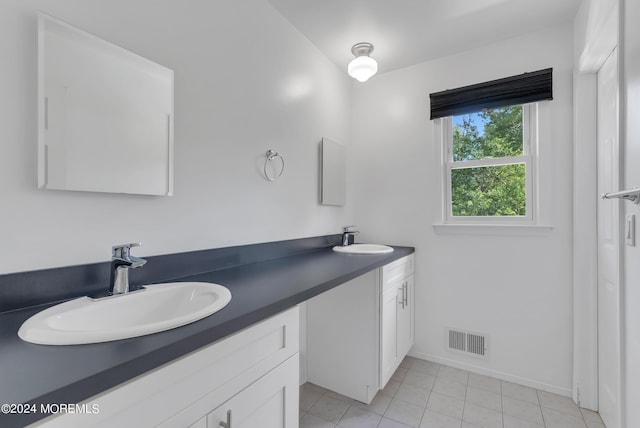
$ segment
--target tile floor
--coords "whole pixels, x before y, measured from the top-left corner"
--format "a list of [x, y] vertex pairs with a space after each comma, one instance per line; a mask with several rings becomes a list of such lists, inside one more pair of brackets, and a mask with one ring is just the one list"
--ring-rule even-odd
[[384, 390], [380, 391], [368, 406], [310, 383], [300, 386], [300, 428], [478, 428], [606, 428], [597, 412], [579, 408], [568, 398], [550, 393], [418, 359], [407, 357], [398, 369]]

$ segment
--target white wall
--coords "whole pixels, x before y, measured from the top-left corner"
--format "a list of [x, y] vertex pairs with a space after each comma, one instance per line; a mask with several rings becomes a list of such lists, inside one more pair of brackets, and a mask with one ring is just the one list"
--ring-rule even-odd
[[[637, 23], [640, 18], [640, 2], [633, 0], [624, 0], [622, 13], [624, 33], [623, 38], [624, 59], [623, 102], [623, 186], [627, 188], [640, 186], [640, 95], [640, 28]], [[624, 267], [623, 312], [625, 317], [623, 335], [623, 348], [626, 373], [622, 383], [625, 394], [623, 405], [623, 415], [627, 428], [640, 426], [640, 356], [640, 242], [638, 232], [636, 231], [636, 247], [623, 246], [622, 254]], [[636, 228], [640, 229], [638, 223], [640, 219], [640, 206], [627, 202], [623, 203], [625, 215], [636, 214]]]
[[[416, 342], [411, 354], [418, 356], [556, 392], [570, 396], [572, 377], [572, 80], [573, 59], [572, 26], [567, 24], [463, 53], [377, 76], [355, 90], [353, 106], [354, 128], [353, 149], [358, 155], [352, 163], [355, 179], [349, 197], [354, 200], [361, 241], [416, 245]], [[541, 222], [554, 228], [550, 231], [493, 232], [483, 229], [474, 232], [436, 232], [432, 225], [441, 222], [439, 143], [433, 136], [433, 122], [429, 120], [429, 93], [540, 69], [554, 67], [554, 101], [541, 104], [540, 166]], [[453, 327], [489, 334], [491, 343], [490, 358], [485, 361], [448, 352], [445, 348], [444, 327]]]
[[[348, 208], [326, 207], [318, 204], [319, 143], [323, 136], [349, 146], [351, 81], [264, 0], [203, 0], [164, 2], [149, 0], [3, 0], [0, 4], [0, 52], [2, 56], [0, 115], [3, 119], [0, 152], [0, 193], [2, 197], [0, 217], [0, 273], [12, 272], [109, 260], [112, 244], [140, 241], [144, 244], [135, 254], [142, 256], [337, 233], [349, 217]], [[49, 14], [175, 70], [175, 197], [152, 197], [36, 190], [36, 88], [37, 8]], [[266, 182], [261, 172], [267, 148], [281, 152], [286, 160], [286, 171], [279, 182]]]

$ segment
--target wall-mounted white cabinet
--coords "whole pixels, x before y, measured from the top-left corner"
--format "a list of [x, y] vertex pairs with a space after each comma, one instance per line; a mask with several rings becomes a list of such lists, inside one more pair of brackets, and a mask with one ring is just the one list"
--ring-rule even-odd
[[298, 309], [295, 307], [148, 373], [85, 401], [80, 404], [99, 404], [100, 412], [96, 414], [68, 414], [51, 417], [33, 425], [50, 428], [59, 427], [114, 426], [219, 428], [231, 418], [231, 427], [297, 428], [299, 419], [298, 413], [299, 399]]
[[414, 312], [413, 255], [409, 255], [313, 298], [307, 302], [307, 377], [308, 381], [365, 403], [370, 403], [378, 391], [384, 387], [412, 346], [414, 337]]
[[154, 195], [173, 195], [173, 120], [174, 74], [172, 70], [52, 17], [41, 13], [39, 17], [38, 50], [38, 188], [48, 189]]

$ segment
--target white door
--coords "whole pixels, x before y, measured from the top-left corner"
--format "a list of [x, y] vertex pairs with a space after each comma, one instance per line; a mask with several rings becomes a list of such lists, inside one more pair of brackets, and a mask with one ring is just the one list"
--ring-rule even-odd
[[[620, 428], [621, 345], [620, 284], [620, 199], [606, 200], [599, 199], [597, 212], [598, 216], [598, 364], [599, 380], [598, 394], [600, 415], [608, 428]], [[597, 142], [598, 194], [618, 191], [620, 183], [620, 155], [618, 133], [618, 65], [617, 48], [612, 53], [598, 72], [598, 97], [597, 110], [598, 135]]]
[[381, 305], [381, 339], [380, 350], [381, 366], [380, 389], [384, 388], [394, 373], [397, 367], [397, 318], [399, 289], [393, 286], [382, 294]]

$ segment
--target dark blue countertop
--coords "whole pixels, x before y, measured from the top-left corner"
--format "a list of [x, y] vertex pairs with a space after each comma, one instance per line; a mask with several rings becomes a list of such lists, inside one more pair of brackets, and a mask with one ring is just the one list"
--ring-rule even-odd
[[[51, 403], [76, 403], [216, 341], [289, 308], [356, 277], [414, 252], [412, 247], [394, 247], [394, 252], [380, 255], [352, 255], [335, 253], [329, 247], [290, 256], [182, 277], [177, 281], [200, 281], [218, 283], [227, 287], [232, 292], [232, 300], [224, 309], [200, 321], [168, 331], [140, 337], [110, 342], [85, 345], [57, 346], [37, 345], [22, 341], [17, 335], [17, 330], [27, 318], [51, 305], [44, 305], [0, 314], [0, 403], [28, 403], [37, 405]], [[37, 414], [9, 415], [0, 414], [0, 426], [24, 426], [48, 415]]]

